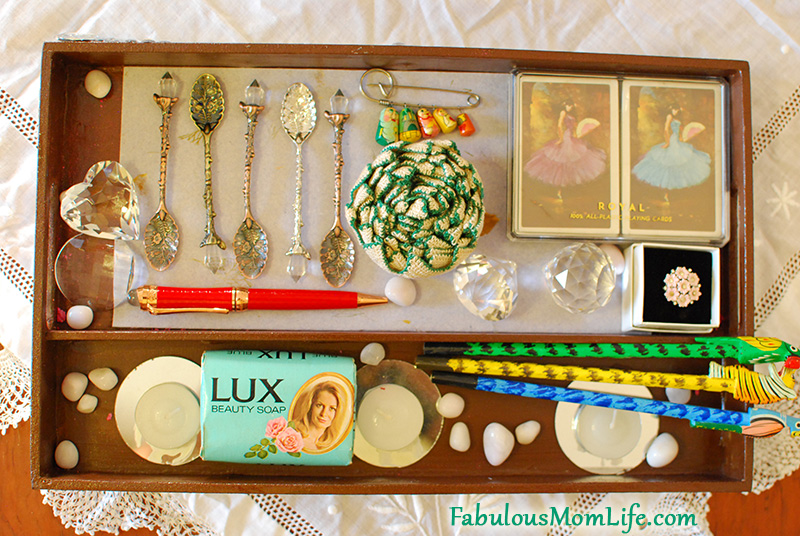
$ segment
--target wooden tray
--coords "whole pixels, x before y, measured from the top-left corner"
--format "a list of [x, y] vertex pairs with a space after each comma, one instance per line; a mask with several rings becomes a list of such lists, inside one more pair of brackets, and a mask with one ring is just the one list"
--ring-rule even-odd
[[[467, 453], [455, 453], [446, 443], [453, 420], [446, 421], [441, 440], [427, 457], [409, 468], [379, 469], [354, 459], [351, 466], [322, 468], [242, 465], [197, 461], [181, 467], [154, 466], [138, 457], [123, 444], [112, 417], [115, 390], [100, 396], [99, 409], [89, 416], [80, 414], [60, 394], [60, 381], [67, 372], [110, 365], [122, 378], [140, 362], [161, 355], [178, 355], [197, 361], [207, 349], [254, 348], [295, 349], [356, 357], [366, 341], [380, 341], [386, 346], [389, 358], [412, 361], [422, 350], [423, 341], [607, 341], [688, 342], [688, 336], [558, 335], [531, 332], [506, 334], [474, 333], [316, 332], [113, 329], [110, 314], [99, 314], [89, 330], [75, 332], [56, 320], [57, 307], [66, 310], [70, 304], [60, 295], [53, 276], [56, 255], [71, 233], [59, 216], [59, 193], [79, 180], [95, 161], [119, 154], [123, 69], [130, 66], [363, 69], [378, 66], [397, 71], [410, 70], [509, 73], [516, 69], [574, 73], [723, 78], [729, 85], [730, 242], [722, 249], [722, 325], [713, 335], [751, 335], [753, 330], [751, 150], [749, 64], [739, 61], [544, 52], [520, 50], [367, 46], [256, 45], [78, 42], [45, 44], [43, 54], [36, 248], [31, 459], [33, 487], [67, 489], [287, 493], [424, 493], [629, 491], [749, 491], [752, 477], [752, 441], [733, 433], [690, 429], [686, 421], [661, 418], [661, 429], [676, 436], [682, 449], [676, 462], [657, 470], [644, 464], [623, 476], [594, 476], [574, 466], [559, 449], [552, 424], [556, 403], [464, 391], [473, 446]], [[498, 467], [491, 467], [483, 456], [480, 438], [485, 425], [495, 420], [511, 428], [532, 417], [542, 423], [542, 433], [531, 446], [517, 446], [510, 460]], [[86, 72], [99, 67], [110, 75], [115, 87], [99, 111], [81, 85]], [[709, 363], [702, 360], [628, 360], [624, 367], [705, 374]], [[54, 446], [62, 439], [74, 440], [80, 451], [80, 465], [69, 472], [56, 467], [53, 458]], [[718, 395], [701, 394], [692, 403], [741, 410], [742, 404]], [[653, 389], [655, 398], [665, 399], [663, 390]], [[580, 363], [598, 366], [597, 359]]]

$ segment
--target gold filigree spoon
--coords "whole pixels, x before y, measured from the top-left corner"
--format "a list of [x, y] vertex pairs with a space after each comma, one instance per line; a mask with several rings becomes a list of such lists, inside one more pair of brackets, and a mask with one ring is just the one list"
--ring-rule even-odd
[[212, 133], [216, 129], [224, 114], [224, 96], [220, 85], [213, 75], [203, 74], [197, 78], [192, 88], [191, 101], [191, 111], [192, 119], [203, 136], [204, 146], [204, 164], [205, 186], [203, 198], [205, 203], [206, 215], [205, 235], [199, 247], [211, 247], [206, 252], [203, 264], [215, 274], [222, 267], [224, 262], [220, 252], [226, 248], [225, 242], [215, 233], [214, 222], [215, 213], [213, 207], [211, 163], [212, 159], [210, 142]]
[[251, 279], [258, 277], [264, 270], [268, 254], [268, 243], [265, 231], [252, 216], [250, 200], [251, 167], [255, 152], [254, 147], [254, 136], [256, 128], [258, 115], [264, 110], [265, 93], [255, 79], [245, 91], [245, 101], [239, 104], [247, 119], [246, 146], [243, 193], [244, 197], [245, 217], [234, 238], [233, 245], [235, 255], [238, 266], [244, 276]]
[[331, 112], [325, 111], [324, 115], [334, 128], [334, 140], [332, 144], [334, 152], [334, 206], [335, 216], [333, 226], [322, 242], [320, 250], [320, 259], [323, 276], [330, 285], [337, 288], [343, 286], [351, 276], [353, 268], [355, 255], [353, 243], [346, 231], [342, 228], [340, 216], [341, 202], [341, 178], [344, 161], [342, 154], [342, 140], [344, 129], [344, 124], [350, 116], [346, 113], [348, 101], [340, 89], [331, 98]]
[[167, 157], [169, 150], [169, 124], [172, 113], [172, 107], [177, 101], [177, 83], [169, 73], [165, 73], [158, 83], [158, 93], [153, 95], [155, 101], [162, 113], [162, 119], [160, 128], [161, 136], [160, 168], [159, 183], [159, 206], [157, 211], [152, 217], [145, 228], [144, 235], [145, 255], [151, 267], [158, 271], [162, 271], [168, 268], [175, 259], [179, 243], [179, 231], [175, 221], [166, 209], [166, 191]]
[[301, 151], [302, 144], [313, 131], [316, 121], [316, 106], [313, 96], [308, 88], [303, 83], [295, 83], [288, 89], [283, 101], [281, 112], [281, 118], [284, 129], [296, 146], [296, 180], [294, 210], [294, 231], [290, 247], [286, 254], [291, 259], [286, 270], [296, 283], [305, 275], [310, 254], [302, 244], [301, 229], [303, 225], [302, 216], [302, 175], [303, 169]]

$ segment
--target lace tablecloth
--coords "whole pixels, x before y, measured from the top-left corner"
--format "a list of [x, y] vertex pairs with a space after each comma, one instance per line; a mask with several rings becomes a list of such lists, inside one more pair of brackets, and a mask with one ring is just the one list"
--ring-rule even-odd
[[[721, 6], [687, 0], [626, 2], [605, 0], [529, 2], [491, 0], [466, 7], [462, 1], [410, 0], [379, 5], [367, 0], [317, 2], [276, 0], [259, 9], [239, 2], [200, 0], [194, 3], [116, 0], [52, 0], [45, 9], [20, 0], [6, 0], [0, 7], [0, 114], [0, 300], [0, 342], [5, 348], [0, 354], [0, 430], [4, 431], [30, 416], [31, 317], [37, 132], [41, 44], [64, 33], [87, 34], [106, 39], [205, 42], [342, 43], [488, 47], [742, 59], [751, 63], [755, 217], [755, 280], [757, 333], [796, 341], [800, 286], [794, 279], [800, 267], [800, 235], [786, 231], [796, 224], [800, 179], [794, 171], [800, 148], [800, 122], [794, 118], [800, 106], [800, 4], [792, 0], [741, 0]], [[690, 512], [698, 515], [698, 525], [684, 533], [705, 534], [708, 494], [668, 494], [352, 496], [201, 495], [43, 491], [44, 499], [65, 524], [80, 532], [150, 527], [162, 534], [344, 534], [386, 532], [396, 534], [479, 534], [479, 528], [449, 526], [447, 506], [481, 504], [489, 509], [507, 503], [524, 512], [570, 505], [574, 511], [599, 511], [607, 507], [620, 508], [638, 501], [646, 514]], [[784, 435], [756, 442], [754, 492], [762, 491], [800, 466], [799, 448]], [[589, 534], [587, 527], [555, 527], [551, 534]], [[649, 526], [641, 534], [676, 533], [676, 528]], [[778, 410], [800, 415], [797, 403], [783, 403]]]

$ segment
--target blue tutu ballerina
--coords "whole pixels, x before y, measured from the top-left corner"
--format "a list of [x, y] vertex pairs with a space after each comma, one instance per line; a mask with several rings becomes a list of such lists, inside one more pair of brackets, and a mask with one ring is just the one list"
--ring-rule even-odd
[[686, 188], [703, 183], [711, 175], [711, 159], [708, 153], [698, 150], [686, 141], [706, 128], [701, 123], [691, 123], [685, 127], [681, 136], [680, 107], [672, 107], [667, 115], [664, 129], [665, 143], [660, 143], [652, 147], [634, 167], [632, 171], [638, 179], [653, 186], [669, 190]]

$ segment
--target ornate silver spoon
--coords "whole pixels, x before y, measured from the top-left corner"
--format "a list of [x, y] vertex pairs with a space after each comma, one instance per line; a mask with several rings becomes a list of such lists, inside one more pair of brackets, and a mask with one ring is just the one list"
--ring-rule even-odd
[[344, 129], [344, 124], [350, 116], [346, 113], [348, 101], [340, 89], [331, 98], [331, 112], [325, 111], [324, 115], [334, 128], [334, 140], [332, 144], [334, 152], [334, 208], [335, 214], [333, 226], [323, 240], [320, 249], [320, 259], [323, 276], [330, 285], [337, 288], [343, 286], [351, 276], [353, 268], [355, 254], [352, 240], [342, 227], [340, 218], [341, 198], [341, 178], [344, 161], [342, 154], [342, 140]]
[[246, 145], [243, 192], [244, 196], [245, 217], [234, 238], [233, 247], [238, 266], [243, 275], [248, 278], [256, 278], [264, 271], [268, 254], [268, 243], [266, 234], [262, 227], [252, 218], [250, 199], [250, 189], [252, 161], [255, 153], [254, 146], [254, 137], [258, 115], [264, 110], [265, 92], [255, 79], [245, 91], [245, 101], [239, 104], [247, 119]]
[[307, 262], [310, 258], [310, 254], [302, 244], [301, 229], [303, 225], [302, 216], [302, 175], [303, 171], [301, 149], [303, 143], [313, 131], [316, 121], [316, 106], [313, 96], [308, 88], [302, 83], [295, 83], [287, 91], [284, 98], [281, 111], [281, 118], [284, 129], [296, 146], [296, 160], [297, 164], [294, 209], [294, 231], [290, 247], [286, 254], [290, 259], [287, 270], [296, 283], [306, 274]]
[[192, 88], [191, 101], [191, 112], [192, 118], [203, 137], [204, 147], [205, 188], [203, 197], [205, 202], [206, 216], [205, 235], [200, 245], [201, 248], [210, 246], [204, 258], [205, 266], [215, 273], [222, 267], [223, 261], [220, 250], [224, 250], [226, 246], [224, 242], [216, 233], [214, 227], [214, 221], [215, 213], [213, 207], [211, 164], [212, 160], [210, 144], [211, 136], [224, 115], [224, 98], [221, 87], [215, 77], [209, 74], [203, 74], [197, 78]]
[[159, 208], [146, 225], [144, 235], [145, 255], [151, 267], [158, 271], [162, 271], [169, 267], [174, 260], [177, 253], [179, 241], [179, 231], [175, 221], [166, 209], [166, 191], [167, 157], [170, 148], [169, 139], [169, 124], [172, 113], [172, 107], [177, 101], [177, 83], [169, 73], [165, 73], [158, 83], [158, 93], [153, 95], [156, 104], [161, 108], [162, 118], [160, 129], [161, 137], [160, 172], [159, 179]]

